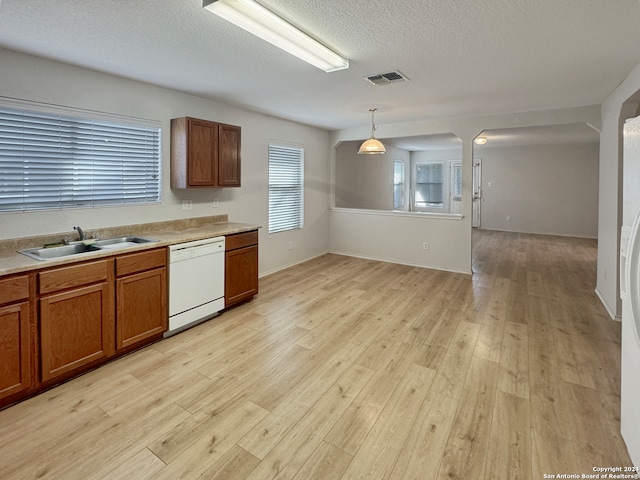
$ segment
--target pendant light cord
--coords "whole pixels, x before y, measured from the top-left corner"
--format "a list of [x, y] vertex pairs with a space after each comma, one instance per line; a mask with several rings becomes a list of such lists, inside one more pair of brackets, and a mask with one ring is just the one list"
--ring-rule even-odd
[[374, 108], [369, 109], [369, 110], [371, 113], [372, 121], [371, 119], [372, 127], [371, 138], [375, 138], [374, 135], [374, 133], [377, 128], [377, 127], [374, 122], [374, 112], [378, 109]]

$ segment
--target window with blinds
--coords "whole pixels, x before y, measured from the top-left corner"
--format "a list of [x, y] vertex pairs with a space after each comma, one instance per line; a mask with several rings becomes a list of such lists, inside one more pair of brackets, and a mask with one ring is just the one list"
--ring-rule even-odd
[[275, 144], [269, 144], [268, 172], [269, 178], [268, 233], [274, 233], [302, 228], [304, 219], [304, 149], [299, 147]]
[[405, 187], [404, 189], [405, 181], [405, 169], [404, 171], [405, 164], [404, 162], [394, 161], [394, 166], [393, 185], [394, 189], [393, 194], [394, 202], [393, 209], [399, 209], [404, 208], [405, 202]]
[[21, 211], [116, 205], [159, 203], [161, 195], [160, 170], [160, 129], [158, 124], [140, 122], [131, 119], [84, 111], [45, 106], [39, 107], [6, 106], [0, 103], [0, 212]]
[[418, 208], [433, 207], [443, 207], [443, 194], [445, 177], [444, 176], [444, 162], [434, 163], [417, 162], [415, 166], [415, 190], [414, 207]]

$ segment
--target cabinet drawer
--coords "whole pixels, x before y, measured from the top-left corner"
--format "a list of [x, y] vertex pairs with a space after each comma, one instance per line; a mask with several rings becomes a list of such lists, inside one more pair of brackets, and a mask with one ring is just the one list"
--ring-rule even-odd
[[225, 236], [225, 250], [228, 251], [249, 246], [258, 245], [258, 234], [257, 229], [253, 231]]
[[39, 293], [44, 294], [60, 290], [89, 284], [101, 281], [106, 281], [109, 277], [109, 266], [112, 260], [97, 261], [53, 269], [39, 273]]
[[166, 265], [167, 256], [166, 249], [162, 248], [142, 252], [123, 255], [116, 258], [116, 275], [118, 277], [148, 270], [155, 268], [167, 266]]
[[29, 279], [27, 274], [19, 276], [0, 279], [0, 305], [15, 302], [29, 298]]

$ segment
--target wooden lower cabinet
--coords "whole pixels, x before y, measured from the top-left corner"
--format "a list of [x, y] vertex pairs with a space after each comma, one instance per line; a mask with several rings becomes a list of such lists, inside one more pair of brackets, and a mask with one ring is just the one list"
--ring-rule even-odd
[[30, 316], [29, 301], [0, 307], [0, 400], [17, 395], [29, 389], [32, 385], [32, 356], [30, 346], [29, 320]]
[[0, 408], [68, 379], [115, 357], [161, 338], [167, 327], [167, 255], [165, 247], [140, 252], [120, 255], [58, 267], [45, 268], [29, 274], [0, 277]]
[[257, 230], [248, 232], [225, 236], [225, 309], [246, 300], [250, 299], [258, 293], [258, 235]]
[[44, 383], [70, 376], [100, 361], [105, 360], [114, 353], [114, 317], [113, 260], [103, 260], [45, 271], [39, 274], [40, 380]]
[[21, 396], [25, 396], [34, 383], [33, 364], [34, 354], [32, 344], [33, 336], [31, 322], [32, 309], [30, 299], [31, 294], [30, 289], [31, 283], [29, 275], [17, 275], [0, 278], [0, 406], [18, 400]]
[[116, 349], [120, 350], [136, 346], [160, 337], [167, 329], [167, 283], [166, 252], [165, 248], [151, 251], [120, 256], [116, 260], [116, 302], [117, 306], [116, 327]]

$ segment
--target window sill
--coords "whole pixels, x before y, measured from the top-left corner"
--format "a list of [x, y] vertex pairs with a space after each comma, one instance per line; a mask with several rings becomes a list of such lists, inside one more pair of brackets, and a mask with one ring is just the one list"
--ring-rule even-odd
[[339, 212], [357, 214], [366, 215], [389, 216], [396, 216], [420, 218], [430, 218], [442, 220], [454, 220], [459, 221], [463, 219], [465, 215], [459, 214], [450, 214], [427, 212], [413, 212], [399, 211], [377, 210], [359, 209], [335, 207], [331, 207], [329, 210]]

